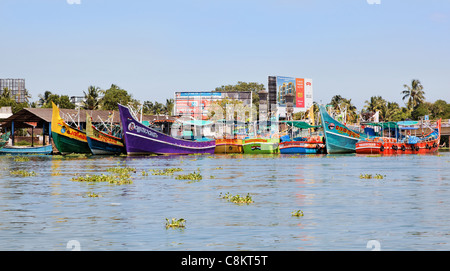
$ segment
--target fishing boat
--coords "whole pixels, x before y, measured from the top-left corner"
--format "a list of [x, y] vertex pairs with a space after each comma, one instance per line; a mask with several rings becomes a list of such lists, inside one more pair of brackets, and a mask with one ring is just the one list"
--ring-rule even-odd
[[[284, 121], [290, 128], [288, 133], [284, 136], [280, 137], [279, 150], [281, 154], [317, 154], [326, 153], [326, 148], [325, 144], [323, 140], [323, 136], [311, 134], [311, 129], [322, 127], [320, 126], [314, 126], [307, 123], [303, 121]], [[300, 130], [304, 129], [309, 130], [310, 132], [309, 136], [299, 136]]]
[[221, 139], [216, 139], [216, 142], [215, 153], [242, 153], [243, 151], [243, 140], [241, 139], [229, 139], [223, 138]]
[[100, 131], [97, 127], [93, 125], [92, 121], [92, 117], [86, 112], [86, 136], [89, 148], [93, 154], [100, 155], [107, 154], [111, 154], [111, 155], [124, 153], [125, 151], [124, 145], [122, 141], [122, 138], [114, 136], [110, 134]]
[[49, 144], [48, 145], [38, 146], [32, 146], [34, 147], [28, 146], [6, 146], [0, 149], [0, 154], [24, 155], [31, 154], [38, 154], [47, 155], [52, 153], [52, 146], [53, 145]]
[[260, 137], [262, 138], [249, 138], [243, 139], [243, 144], [242, 142], [243, 149], [243, 153], [246, 154], [274, 154], [279, 152], [278, 147], [280, 140], [279, 138], [264, 138]]
[[59, 108], [52, 102], [53, 109], [52, 116], [51, 128], [52, 136], [53, 141], [56, 147], [61, 154], [76, 153], [91, 153], [86, 137], [86, 133], [76, 128], [74, 128], [67, 124], [61, 117]]
[[[155, 154], [169, 155], [176, 154], [192, 154], [196, 153], [213, 154], [215, 149], [215, 140], [201, 137], [190, 140], [176, 137], [171, 135], [170, 126], [160, 130], [147, 126], [138, 121], [132, 114], [129, 108], [119, 104], [119, 109], [124, 143], [126, 151], [128, 155]], [[164, 133], [164, 129], [167, 131]]]
[[[356, 153], [361, 154], [419, 154], [432, 153], [438, 150], [440, 141], [441, 125], [441, 118], [436, 123], [436, 128], [429, 127], [431, 131], [427, 135], [421, 136], [414, 136], [410, 135], [410, 130], [415, 130], [418, 128], [412, 127], [403, 127], [395, 123], [372, 123], [371, 126], [378, 126], [381, 130], [381, 136], [371, 136], [367, 138], [359, 140], [356, 144]], [[382, 136], [387, 134], [389, 136]]]
[[324, 130], [325, 141], [327, 153], [331, 154], [338, 153], [354, 153], [356, 150], [356, 142], [367, 137], [365, 134], [355, 131], [349, 128], [345, 125], [331, 117], [328, 113], [323, 105], [320, 105], [319, 108], [322, 121], [322, 125]]

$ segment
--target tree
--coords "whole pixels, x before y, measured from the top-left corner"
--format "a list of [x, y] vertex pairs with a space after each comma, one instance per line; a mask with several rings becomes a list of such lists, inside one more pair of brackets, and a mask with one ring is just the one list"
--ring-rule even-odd
[[99, 87], [94, 86], [90, 86], [88, 87], [88, 91], [87, 93], [83, 91], [85, 98], [85, 99], [83, 102], [83, 107], [81, 108], [88, 110], [95, 110], [99, 108], [100, 100], [99, 95], [100, 97], [101, 92], [102, 92]]
[[404, 95], [402, 99], [403, 101], [407, 100], [406, 104], [408, 109], [412, 111], [418, 106], [425, 101], [425, 97], [424, 96], [425, 92], [423, 91], [423, 87], [420, 81], [416, 79], [413, 79], [411, 83], [411, 87], [406, 84], [402, 86], [406, 89], [400, 93]]
[[132, 95], [127, 92], [126, 90], [122, 89], [116, 85], [112, 84], [110, 88], [106, 90], [103, 98], [101, 102], [101, 105], [102, 109], [107, 110], [118, 110], [118, 104], [126, 105], [131, 102], [136, 102], [136, 101], [132, 99]]
[[221, 87], [217, 87], [214, 91], [219, 92], [232, 92], [237, 91], [235, 92], [251, 91], [252, 93], [252, 104], [255, 105], [257, 112], [259, 111], [259, 92], [265, 89], [264, 85], [255, 82], [251, 82], [247, 83], [247, 82], [238, 81], [236, 85], [222, 85]]
[[39, 106], [43, 108], [52, 108], [52, 102], [53, 102], [60, 107], [59, 108], [71, 109], [75, 109], [75, 104], [72, 103], [68, 95], [63, 95], [53, 94], [53, 93], [49, 91], [45, 91], [44, 95], [39, 94], [38, 97], [40, 98], [38, 102]]
[[374, 113], [376, 113], [378, 110], [379, 112], [381, 121], [386, 119], [386, 110], [387, 112], [386, 104], [387, 102], [380, 96], [372, 96], [370, 99], [365, 101], [366, 104], [364, 108], [368, 111]]
[[351, 99], [346, 99], [339, 95], [334, 95], [336, 96], [333, 96], [330, 102], [330, 103], [334, 108], [335, 112], [338, 114], [345, 112], [346, 112], [346, 122], [349, 123], [355, 123], [358, 117], [357, 110], [356, 106], [352, 105]]

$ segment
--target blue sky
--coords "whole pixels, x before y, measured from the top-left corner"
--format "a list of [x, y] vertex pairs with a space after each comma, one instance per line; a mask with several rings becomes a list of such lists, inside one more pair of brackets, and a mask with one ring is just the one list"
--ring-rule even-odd
[[350, 98], [360, 110], [371, 96], [380, 95], [387, 100], [403, 104], [400, 93], [404, 84], [418, 78], [424, 86], [426, 100], [433, 102], [439, 98], [450, 101], [450, 0], [381, 0], [380, 4], [369, 5], [366, 0], [198, 0], [167, 1], [80, 0], [80, 4], [69, 4], [70, 0], [0, 0], [0, 60], [0, 78], [24, 78], [34, 102], [46, 89], [54, 93], [81, 96], [91, 84], [106, 89], [113, 83], [127, 90], [137, 99], [164, 102], [166, 98], [173, 98], [174, 91], [209, 91], [221, 85], [235, 84], [239, 81], [263, 83], [267, 88], [267, 77], [273, 75], [312, 78], [314, 83], [314, 102], [328, 103], [335, 94]]

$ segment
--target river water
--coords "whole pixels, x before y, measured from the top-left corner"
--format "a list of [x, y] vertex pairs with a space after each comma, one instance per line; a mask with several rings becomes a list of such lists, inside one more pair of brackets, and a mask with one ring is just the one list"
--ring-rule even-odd
[[[345, 155], [205, 155], [179, 156], [113, 157], [91, 156], [87, 157], [27, 156], [30, 161], [17, 161], [15, 156], [0, 156], [0, 250], [50, 250], [65, 251], [70, 249], [93, 250], [328, 250], [353, 250], [364, 251], [376, 248], [383, 250], [450, 250], [450, 152], [428, 155], [377, 156], [349, 154]], [[132, 183], [119, 185], [102, 182], [79, 182], [71, 180], [75, 175], [112, 174], [106, 170], [114, 167], [132, 167], [137, 171], [131, 173]], [[252, 196], [253, 204], [236, 204], [220, 197], [227, 193]], [[165, 228], [166, 218], [186, 219], [184, 228]], [[204, 178], [199, 181], [181, 180], [174, 178], [180, 174], [187, 174], [196, 171]], [[172, 175], [152, 175], [152, 169], [162, 170], [167, 168], [182, 168]], [[35, 171], [36, 175], [24, 177], [12, 174], [13, 170]], [[361, 174], [381, 175], [382, 179], [360, 179]], [[303, 216], [297, 217], [290, 213], [301, 209]], [[89, 197], [90, 192], [100, 197]], [[367, 246], [375, 242], [376, 246]]]

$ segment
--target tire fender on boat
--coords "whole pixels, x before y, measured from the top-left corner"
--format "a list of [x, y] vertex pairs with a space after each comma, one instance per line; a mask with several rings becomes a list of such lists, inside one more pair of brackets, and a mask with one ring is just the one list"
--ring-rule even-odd
[[385, 146], [381, 145], [380, 150], [382, 153], [384, 151], [384, 147]]
[[402, 145], [401, 148], [402, 151], [405, 151], [406, 149], [405, 145]]

